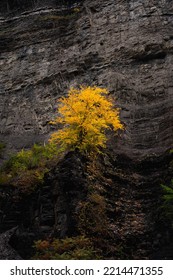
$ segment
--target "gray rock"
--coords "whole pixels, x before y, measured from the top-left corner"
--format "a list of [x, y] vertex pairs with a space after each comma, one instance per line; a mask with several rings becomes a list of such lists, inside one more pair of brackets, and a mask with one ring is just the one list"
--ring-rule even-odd
[[81, 84], [96, 85], [108, 88], [116, 100], [117, 105], [121, 108], [121, 118], [125, 126], [125, 130], [118, 139], [113, 140], [113, 149], [132, 158], [143, 158], [150, 154], [161, 155], [172, 147], [173, 129], [173, 82], [172, 78], [173, 70], [173, 42], [172, 33], [173, 9], [170, 1], [152, 0], [148, 1], [144, 0], [126, 1], [87, 0], [85, 1], [78, 1], [79, 11], [75, 13], [70, 7], [56, 6], [51, 1], [48, 9], [43, 6], [39, 12], [34, 8], [30, 12], [13, 16], [0, 20], [0, 79], [1, 83], [0, 90], [0, 140], [7, 143], [7, 151], [30, 147], [33, 143], [46, 141], [53, 129], [48, 123], [54, 116], [57, 105], [56, 100], [61, 96], [66, 94], [70, 86], [77, 86]]
[[14, 233], [16, 229], [17, 228], [13, 228], [13, 229], [7, 231], [1, 234], [0, 235], [0, 260], [20, 260], [22, 259], [16, 251], [9, 245], [9, 241], [11, 237]]

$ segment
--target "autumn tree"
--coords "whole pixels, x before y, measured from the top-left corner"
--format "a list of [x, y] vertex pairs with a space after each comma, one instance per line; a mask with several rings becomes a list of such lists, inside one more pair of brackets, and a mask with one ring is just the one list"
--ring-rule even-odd
[[100, 152], [101, 148], [105, 148], [107, 139], [106, 134], [106, 130], [113, 129], [115, 132], [119, 129], [123, 129], [123, 126], [120, 121], [119, 116], [119, 109], [114, 107], [112, 99], [108, 96], [108, 92], [106, 88], [92, 87], [87, 87], [81, 86], [79, 89], [71, 88], [68, 93], [68, 97], [62, 97], [59, 101], [58, 111], [58, 115], [52, 123], [53, 124], [62, 124], [62, 128], [52, 134], [49, 141], [57, 144], [61, 146], [64, 150], [68, 149], [72, 150], [78, 148], [80, 151], [89, 153], [95, 151]]

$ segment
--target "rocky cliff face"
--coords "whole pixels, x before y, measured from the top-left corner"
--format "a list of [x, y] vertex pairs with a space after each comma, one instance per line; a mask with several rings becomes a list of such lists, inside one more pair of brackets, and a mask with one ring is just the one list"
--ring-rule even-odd
[[45, 239], [50, 240], [54, 238], [64, 238], [84, 234], [94, 242], [95, 249], [99, 249], [102, 253], [102, 258], [107, 259], [172, 259], [172, 250], [173, 246], [172, 233], [170, 224], [160, 218], [161, 192], [160, 183], [164, 182], [167, 178], [163, 171], [163, 163], [168, 170], [168, 163], [162, 161], [149, 162], [145, 167], [140, 164], [134, 166], [132, 161], [130, 162], [122, 158], [113, 159], [111, 155], [105, 154], [100, 157], [95, 161], [87, 159], [76, 152], [70, 152], [45, 176], [43, 185], [30, 193], [23, 192], [21, 188], [7, 187], [0, 187], [0, 259], [17, 259], [22, 258], [27, 259], [32, 257], [34, 253], [33, 245], [36, 240]]
[[[25, 258], [35, 239], [49, 236], [62, 237], [73, 234], [77, 229], [79, 204], [87, 202], [88, 189], [92, 186], [97, 187], [107, 201], [106, 212], [109, 223], [108, 228], [112, 235], [107, 238], [113, 246], [113, 252], [105, 257], [149, 258], [170, 239], [168, 228], [162, 226], [158, 231], [159, 223], [158, 214], [155, 210], [160, 206], [160, 183], [170, 179], [168, 172], [170, 158], [167, 154], [173, 144], [173, 76], [173, 4], [167, 0], [142, 0], [116, 1], [112, 0], [58, 1], [23, 1], [23, 7], [20, 1], [3, 1], [1, 3], [0, 32], [0, 142], [6, 142], [6, 154], [11, 151], [29, 147], [35, 142], [45, 142], [53, 129], [48, 123], [54, 116], [57, 107], [56, 100], [67, 92], [70, 86], [76, 86], [83, 84], [107, 87], [121, 109], [121, 118], [125, 125], [125, 131], [116, 139], [112, 136], [109, 146], [109, 155], [98, 162], [100, 170], [96, 170], [96, 178], [86, 171], [86, 163], [77, 155], [67, 155], [57, 167], [48, 174], [41, 189], [29, 196], [21, 195], [20, 191], [9, 187], [0, 189], [1, 226], [0, 231], [2, 241], [6, 235], [4, 246], [10, 241], [24, 259]], [[118, 244], [122, 244], [130, 250], [119, 257]], [[14, 252], [9, 249], [2, 256], [19, 258], [18, 254], [14, 257]], [[168, 253], [163, 253], [159, 258], [166, 258]], [[3, 232], [15, 228], [10, 232]]]
[[116, 1], [110, 0], [93, 1], [87, 0], [65, 5], [61, 2], [50, 2], [47, 8], [38, 6], [31, 11], [10, 16], [1, 13], [0, 26], [0, 73], [1, 77], [0, 94], [0, 125], [1, 129], [0, 140], [7, 143], [7, 149], [17, 149], [30, 146], [34, 142], [46, 140], [52, 128], [48, 124], [55, 112], [57, 98], [65, 94], [70, 86], [76, 86], [80, 84], [106, 86], [116, 98], [118, 105], [121, 109], [121, 117], [126, 127], [125, 131], [114, 147], [115, 151], [125, 154], [130, 157], [142, 158], [152, 154], [161, 155], [171, 148], [173, 140], [173, 107], [172, 103], [173, 93], [173, 82], [172, 78], [173, 66], [173, 36], [172, 32], [173, 24], [173, 7], [171, 1], [151, 0]]

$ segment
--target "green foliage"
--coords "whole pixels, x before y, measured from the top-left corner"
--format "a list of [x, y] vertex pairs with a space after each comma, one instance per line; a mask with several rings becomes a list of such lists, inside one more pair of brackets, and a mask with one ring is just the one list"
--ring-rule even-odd
[[30, 150], [26, 150], [22, 149], [19, 153], [13, 155], [5, 162], [0, 171], [0, 184], [10, 184], [16, 186], [20, 186], [25, 188], [29, 187], [33, 187], [41, 183], [42, 183], [44, 175], [49, 169], [49, 165], [52, 160], [58, 156], [59, 152], [56, 145], [52, 144], [42, 145], [34, 144]]
[[97, 259], [99, 258], [98, 253], [96, 250], [94, 250], [92, 242], [87, 238], [83, 236], [76, 236], [78, 237], [74, 237], [62, 239], [55, 239], [51, 241], [47, 240], [40, 240], [36, 241], [34, 246], [36, 250], [36, 254], [34, 255], [33, 259], [48, 260], [82, 260]]
[[162, 208], [164, 211], [164, 215], [170, 220], [171, 220], [173, 226], [173, 180], [171, 181], [171, 185], [170, 187], [163, 185], [162, 186], [162, 187], [164, 191], [163, 200], [163, 204]]
[[44, 146], [36, 144], [34, 144], [34, 145], [30, 150], [26, 150], [22, 149], [21, 151], [14, 155], [10, 157], [10, 159], [5, 162], [3, 167], [3, 171], [4, 170], [10, 171], [12, 174], [16, 175], [22, 171], [29, 170], [39, 167], [40, 165], [44, 165], [46, 161], [52, 158], [56, 153], [57, 155], [57, 149], [55, 145], [49, 144]]
[[107, 139], [106, 134], [106, 130], [111, 129], [115, 131], [115, 132], [120, 129], [123, 129], [123, 125], [121, 123], [119, 119], [119, 109], [113, 107], [113, 102], [110, 97], [103, 96], [109, 93], [106, 89], [97, 87], [80, 87], [80, 89], [71, 88], [68, 93], [68, 97], [64, 97], [60, 99], [58, 110], [58, 116], [51, 124], [62, 124], [63, 128], [52, 134], [50, 140], [51, 143], [55, 143], [59, 145], [65, 149], [63, 150], [74, 150], [77, 148], [82, 152], [87, 153], [96, 152], [100, 152], [101, 148], [105, 148]]

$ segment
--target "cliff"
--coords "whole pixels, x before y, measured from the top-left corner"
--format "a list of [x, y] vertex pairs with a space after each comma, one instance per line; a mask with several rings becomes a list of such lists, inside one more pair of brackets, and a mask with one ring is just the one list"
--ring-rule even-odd
[[[0, 140], [7, 143], [7, 149], [26, 147], [37, 141], [46, 141], [51, 129], [48, 124], [55, 112], [56, 101], [59, 96], [64, 95], [69, 87], [81, 84], [96, 85], [107, 87], [116, 98], [118, 104], [121, 109], [121, 117], [127, 128], [119, 141], [114, 146], [115, 150], [130, 157], [142, 158], [152, 154], [161, 155], [168, 151], [172, 145], [173, 128], [172, 123], [173, 112], [172, 103], [173, 86], [172, 77], [172, 19], [173, 15], [172, 4], [168, 1], [80, 1], [73, 5], [64, 6], [60, 5], [34, 10], [12, 16], [4, 15], [0, 21], [0, 50], [1, 78], [0, 97], [1, 101], [0, 108], [1, 116], [0, 121], [1, 133]], [[76, 10], [72, 6], [79, 6]]]
[[[111, 235], [107, 236], [105, 247], [114, 242], [110, 251], [105, 253], [105, 258], [151, 258], [154, 254], [158, 257], [157, 251], [170, 241], [170, 229], [159, 223], [158, 212], [154, 210], [159, 208], [161, 196], [160, 183], [170, 180], [169, 165], [171, 158], [169, 154], [173, 141], [173, 82], [172, 78], [173, 66], [173, 8], [170, 1], [152, 0], [116, 1], [112, 0], [61, 1], [28, 1], [21, 6], [19, 1], [9, 1], [12, 5], [6, 5], [7, 1], [2, 1], [1, 5], [0, 30], [0, 74], [1, 78], [0, 93], [0, 141], [6, 145], [4, 158], [8, 157], [9, 152], [31, 147], [34, 142], [46, 142], [53, 129], [49, 123], [55, 113], [58, 98], [67, 93], [69, 87], [83, 84], [106, 87], [115, 98], [117, 104], [121, 109], [121, 118], [126, 128], [117, 139], [112, 135], [109, 144], [107, 157], [98, 160], [99, 170], [99, 175], [91, 179], [91, 175], [86, 169], [86, 161], [75, 155], [67, 155], [63, 161], [49, 173], [45, 179], [43, 188], [33, 194], [29, 198], [32, 204], [28, 203], [28, 197], [19, 198], [21, 191], [13, 190], [9, 187], [5, 190], [1, 188], [1, 232], [20, 226], [10, 241], [23, 257], [32, 254], [27, 250], [34, 240], [46, 236], [64, 237], [78, 231], [76, 216], [71, 216], [71, 212], [78, 215], [81, 203], [85, 204], [88, 199], [88, 187], [93, 184], [101, 186], [101, 196], [105, 197], [108, 202], [105, 209]], [[123, 242], [126, 249], [119, 256], [118, 246]], [[26, 240], [27, 235], [27, 248], [21, 250], [22, 240]], [[105, 234], [104, 230], [100, 235], [102, 241]], [[168, 257], [166, 252], [160, 258]], [[3, 205], [13, 205], [10, 209]]]

